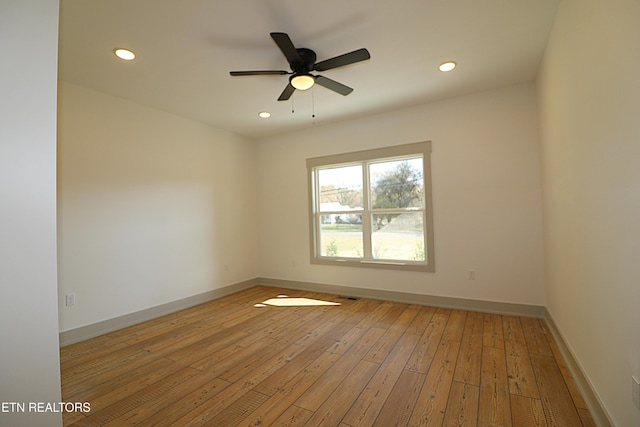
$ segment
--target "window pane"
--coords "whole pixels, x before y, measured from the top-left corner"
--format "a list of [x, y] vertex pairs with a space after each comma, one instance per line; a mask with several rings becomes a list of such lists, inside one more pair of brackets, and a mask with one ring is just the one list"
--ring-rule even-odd
[[423, 168], [423, 163], [422, 158], [414, 158], [416, 159], [401, 160], [373, 163], [369, 166], [370, 179], [371, 183], [371, 205], [373, 209], [411, 208], [424, 207]]
[[320, 238], [321, 256], [336, 257], [363, 258], [363, 252], [362, 214], [355, 214], [344, 213], [340, 214], [320, 215]]
[[318, 169], [319, 198], [320, 196], [319, 205], [320, 212], [336, 211], [356, 209], [361, 210], [363, 197], [362, 170], [362, 165], [349, 166], [323, 169]]
[[373, 228], [372, 238], [373, 252], [374, 259], [420, 261], [424, 261], [425, 259], [423, 215], [422, 212], [412, 212], [408, 213], [372, 214]]

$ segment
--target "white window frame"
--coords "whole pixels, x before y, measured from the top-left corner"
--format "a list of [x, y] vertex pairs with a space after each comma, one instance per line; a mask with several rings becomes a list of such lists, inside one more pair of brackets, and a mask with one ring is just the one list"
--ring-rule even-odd
[[[312, 264], [349, 266], [431, 272], [435, 272], [434, 236], [431, 179], [431, 141], [422, 142], [313, 158], [307, 159], [309, 206], [310, 222], [310, 251]], [[423, 228], [425, 255], [425, 261], [385, 260], [375, 259], [372, 254], [372, 229], [371, 218], [373, 211], [370, 206], [369, 199], [369, 173], [367, 165], [374, 162], [383, 161], [389, 161], [417, 156], [422, 156], [423, 164], [424, 208], [410, 208], [397, 210], [404, 212], [421, 212], [423, 216]], [[346, 212], [321, 212], [319, 206], [320, 195], [317, 182], [318, 178], [317, 170], [329, 167], [347, 166], [361, 164], [363, 168], [363, 210], [358, 212], [362, 217], [364, 248], [363, 258], [333, 257], [321, 255], [320, 238], [320, 216], [329, 214], [354, 213], [354, 211]]]

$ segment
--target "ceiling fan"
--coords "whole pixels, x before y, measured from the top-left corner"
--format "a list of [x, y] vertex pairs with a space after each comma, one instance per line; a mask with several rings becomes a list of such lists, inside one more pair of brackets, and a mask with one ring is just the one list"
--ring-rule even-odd
[[230, 71], [231, 76], [279, 75], [291, 75], [289, 82], [277, 101], [286, 101], [291, 97], [295, 90], [306, 90], [317, 84], [345, 96], [351, 93], [353, 89], [336, 81], [320, 75], [312, 75], [311, 71], [325, 71], [370, 59], [369, 51], [363, 48], [316, 63], [316, 55], [313, 50], [305, 48], [295, 48], [290, 38], [286, 33], [272, 32], [270, 35], [284, 55], [288, 62], [292, 71], [278, 70], [236, 71]]

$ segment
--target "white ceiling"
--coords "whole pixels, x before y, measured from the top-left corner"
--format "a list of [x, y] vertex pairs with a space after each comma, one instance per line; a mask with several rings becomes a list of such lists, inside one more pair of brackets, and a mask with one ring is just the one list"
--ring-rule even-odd
[[[319, 1], [295, 0], [61, 0], [60, 27], [60, 76], [62, 80], [127, 99], [253, 138], [258, 138], [315, 125], [534, 80], [560, 0], [325, 0]], [[364, 47], [370, 51], [371, 60], [320, 73], [355, 89], [349, 96], [343, 96], [318, 86], [306, 92], [296, 91], [291, 100], [278, 102], [278, 97], [288, 82], [288, 76], [230, 77], [230, 70], [289, 70], [287, 61], [269, 35], [270, 31], [288, 33], [296, 47], [306, 47], [315, 51], [319, 61]], [[119, 61], [113, 54], [115, 47], [126, 47], [136, 52], [137, 60], [130, 62]], [[438, 72], [438, 64], [448, 60], [457, 61], [458, 67], [450, 73]], [[265, 110], [273, 113], [270, 119], [260, 119], [257, 114]]]

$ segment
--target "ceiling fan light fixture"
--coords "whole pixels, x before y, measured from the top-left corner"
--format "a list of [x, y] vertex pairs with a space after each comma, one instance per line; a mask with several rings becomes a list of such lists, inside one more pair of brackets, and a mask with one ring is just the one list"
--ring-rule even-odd
[[443, 72], [447, 72], [453, 70], [456, 66], [457, 65], [455, 62], [451, 61], [448, 61], [443, 63], [439, 66], [439, 70]]
[[290, 81], [291, 85], [295, 88], [299, 90], [307, 90], [311, 88], [315, 83], [315, 78], [309, 74], [297, 74], [292, 77]]

